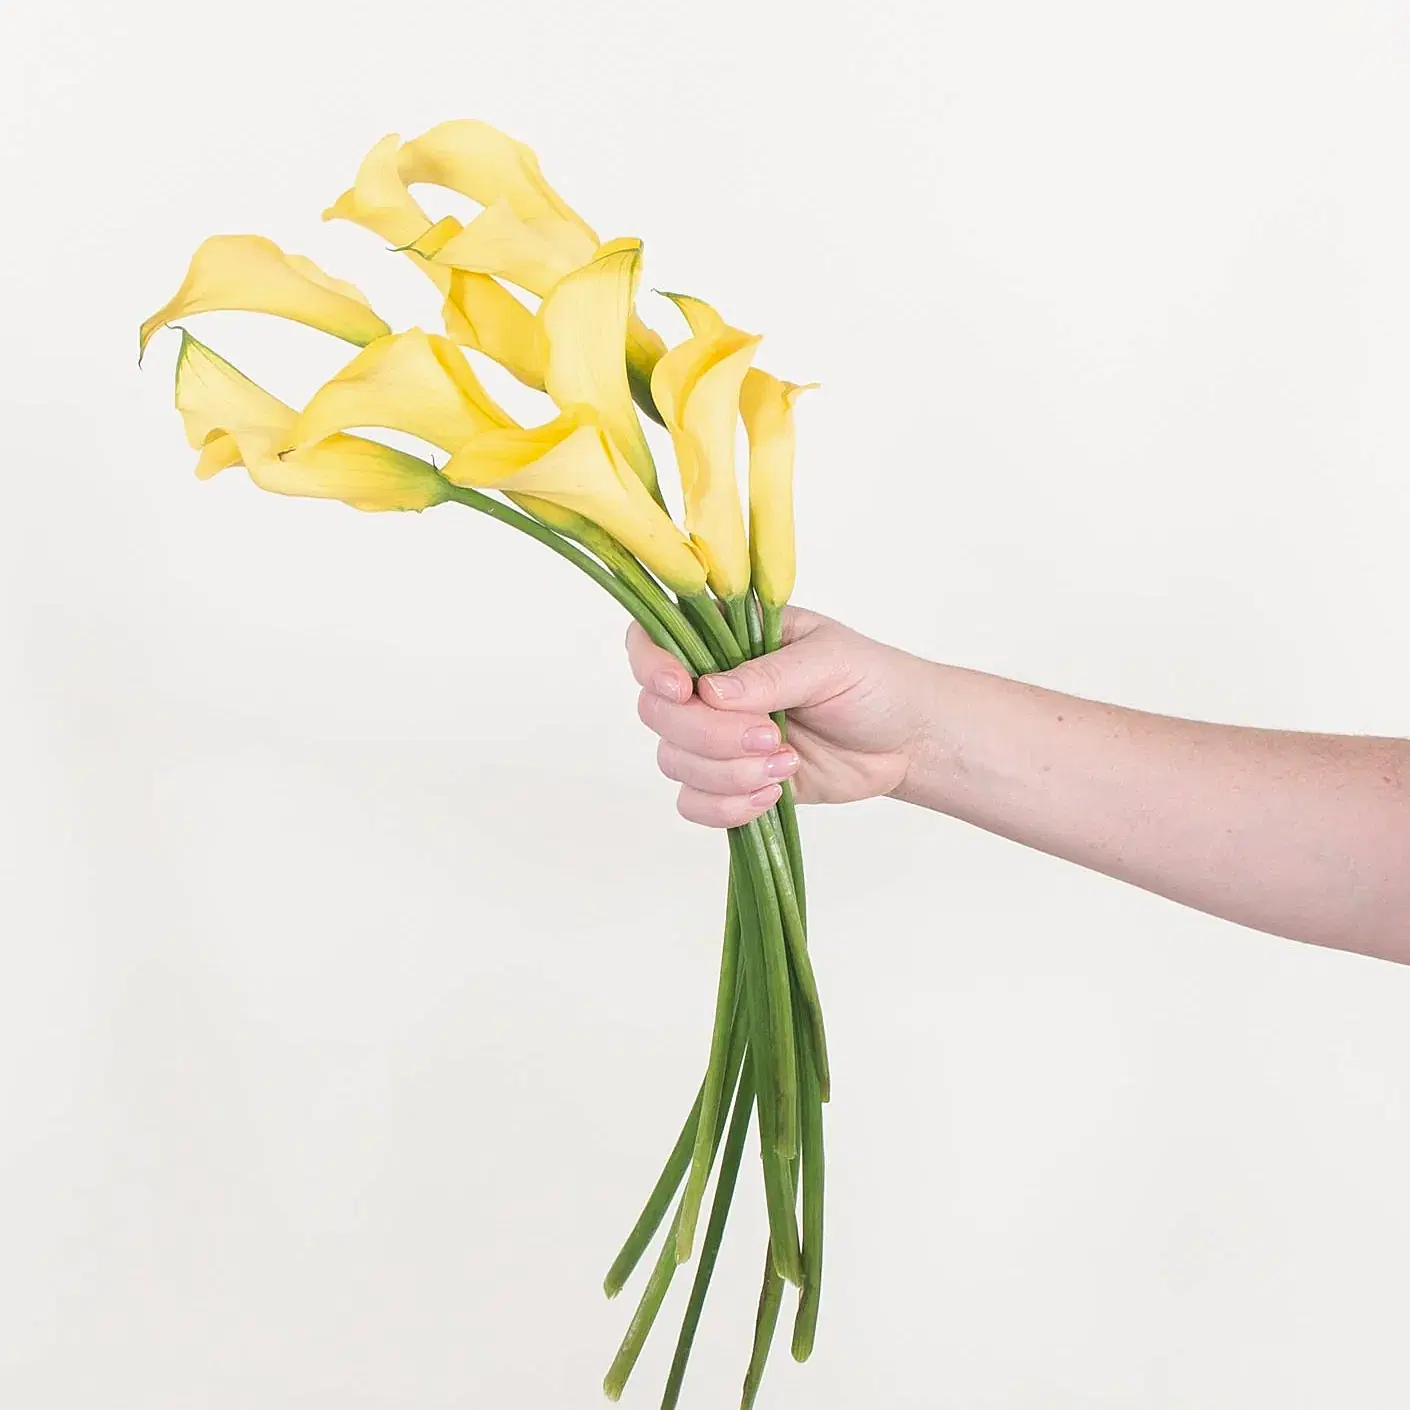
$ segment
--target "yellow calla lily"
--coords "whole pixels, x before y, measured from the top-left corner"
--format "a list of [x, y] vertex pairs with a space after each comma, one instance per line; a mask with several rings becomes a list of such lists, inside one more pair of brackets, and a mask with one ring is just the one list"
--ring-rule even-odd
[[298, 422], [298, 443], [303, 446], [350, 427], [378, 427], [405, 432], [451, 453], [472, 437], [487, 430], [513, 426], [517, 423], [487, 394], [461, 350], [447, 338], [415, 329], [386, 336], [371, 344], [311, 397]]
[[447, 334], [458, 343], [483, 352], [504, 367], [521, 383], [542, 392], [547, 356], [543, 335], [533, 313], [493, 277], [452, 269], [449, 288], [442, 314]]
[[574, 227], [564, 227], [560, 221], [524, 220], [515, 213], [507, 201], [501, 200], [486, 209], [436, 249], [432, 257], [436, 264], [474, 273], [496, 275], [541, 297], [547, 294], [560, 279], [592, 258], [597, 246]]
[[324, 221], [347, 220], [376, 234], [391, 247], [402, 250], [446, 293], [450, 286], [450, 272], [442, 266], [435, 265], [413, 246], [433, 226], [430, 218], [411, 194], [399, 171], [398, 162], [400, 139], [397, 134], [389, 134], [374, 145], [360, 165], [352, 186], [321, 214]]
[[522, 220], [540, 220], [574, 233], [594, 249], [599, 242], [593, 230], [562, 200], [544, 178], [534, 151], [488, 124], [474, 120], [464, 119], [442, 123], [404, 145], [399, 155], [400, 173], [407, 184], [432, 183], [464, 194], [487, 209], [502, 201]]
[[[599, 246], [598, 236], [545, 181], [533, 150], [480, 121], [458, 120], [442, 124], [403, 146], [398, 158], [401, 176], [408, 185], [420, 182], [440, 185], [468, 196], [486, 208], [454, 245], [442, 249], [437, 261], [468, 272], [501, 277], [543, 298], [560, 277], [590, 260]], [[655, 363], [665, 351], [665, 343], [634, 312], [629, 313], [625, 351], [630, 389], [646, 414], [660, 420], [651, 399], [650, 380]]]
[[362, 438], [337, 434], [304, 448], [296, 448], [297, 411], [271, 395], [184, 331], [176, 371], [176, 405], [182, 416], [189, 443], [200, 451], [196, 474], [204, 479], [231, 465], [243, 464], [255, 484], [268, 491], [293, 496], [335, 499], [364, 510], [421, 510], [447, 500], [450, 488], [428, 462]]
[[765, 606], [782, 607], [793, 592], [796, 570], [792, 479], [795, 450], [794, 403], [803, 392], [815, 388], [817, 383], [797, 384], [783, 381], [752, 367], [744, 377], [738, 402], [749, 440], [749, 542], [753, 584]]
[[516, 499], [540, 500], [582, 516], [610, 534], [677, 593], [691, 597], [703, 591], [707, 574], [698, 553], [649, 493], [589, 408], [571, 408], [547, 426], [490, 431], [474, 438], [453, 455], [441, 473], [453, 484], [480, 489], [495, 488]]
[[436, 284], [444, 296], [442, 314], [448, 336], [489, 355], [525, 384], [542, 391], [544, 353], [532, 313], [490, 275], [460, 271], [430, 257], [464, 228], [451, 216], [434, 224], [411, 194], [401, 171], [399, 135], [389, 134], [372, 148], [359, 168], [354, 184], [323, 212], [323, 220], [346, 219], [373, 232], [394, 248], [402, 251]]
[[750, 558], [735, 473], [735, 434], [739, 415], [741, 386], [761, 338], [731, 328], [706, 304], [676, 296], [692, 326], [702, 330], [666, 353], [657, 363], [651, 379], [652, 395], [672, 438], [681, 477], [687, 530], [707, 562], [712, 590], [726, 600], [745, 594], [750, 584]]
[[541, 305], [537, 316], [548, 348], [544, 387], [562, 410], [581, 404], [591, 407], [652, 496], [658, 494], [655, 466], [633, 404], [624, 355], [627, 325], [640, 270], [642, 243], [630, 239], [613, 241], [601, 247], [592, 261], [562, 278]]
[[157, 329], [189, 314], [213, 311], [249, 311], [270, 313], [316, 328], [361, 346], [391, 331], [354, 285], [331, 277], [309, 259], [287, 254], [272, 241], [252, 234], [209, 237], [195, 252], [182, 285], [172, 299], [141, 325], [140, 353]]

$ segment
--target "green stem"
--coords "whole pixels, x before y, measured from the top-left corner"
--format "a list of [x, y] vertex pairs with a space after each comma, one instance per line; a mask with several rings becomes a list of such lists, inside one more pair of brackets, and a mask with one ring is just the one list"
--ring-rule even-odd
[[732, 870], [740, 906], [741, 963], [743, 990], [754, 1058], [753, 1068], [757, 1092], [761, 1164], [771, 1239], [783, 1274], [796, 1283], [801, 1282], [801, 1256], [787, 1161], [778, 1151], [777, 1116], [780, 1104], [778, 1068], [771, 1042], [770, 999], [765, 982], [757, 898], [749, 879], [745, 840], [741, 832], [730, 832]]
[[672, 1363], [660, 1410], [675, 1410], [719, 1250], [736, 1186], [755, 1096], [752, 1066], [747, 1063], [741, 1076], [730, 1126], [720, 1164], [720, 1170], [700, 1257]]
[[792, 1335], [791, 1354], [799, 1362], [807, 1360], [813, 1350], [822, 1288], [824, 1212], [824, 1158], [822, 1101], [818, 1072], [807, 1037], [799, 1045], [801, 1127], [802, 1241], [803, 1285]]
[[742, 664], [746, 654], [740, 647], [738, 642], [715, 600], [703, 592], [694, 596], [681, 598], [680, 605], [688, 614], [691, 620], [708, 640], [717, 658], [726, 669]]
[[447, 486], [448, 498], [532, 537], [577, 567], [618, 601], [643, 627], [654, 642], [690, 666], [681, 648], [656, 616], [650, 611], [637, 593], [579, 547], [549, 527], [501, 502], [473, 489], [455, 486]]
[[679, 1263], [688, 1262], [711, 1164], [710, 1133], [713, 1129], [722, 1099], [732, 1030], [739, 997], [739, 966], [740, 924], [738, 898], [731, 878], [729, 890], [713, 1028], [693, 1153], [687, 1178], [677, 1239], [676, 1258]]
[[748, 621], [747, 598], [744, 594], [738, 597], [723, 599], [725, 615], [741, 656], [746, 659], [752, 654], [751, 650]]
[[604, 1280], [604, 1290], [608, 1298], [615, 1298], [628, 1280], [663, 1219], [666, 1211], [689, 1167], [692, 1152], [695, 1147], [705, 1088], [701, 1089], [662, 1171], [636, 1222]]
[[[785, 781], [777, 807], [793, 872], [793, 880], [800, 916], [806, 924], [807, 909], [805, 880], [796, 801], [792, 781]], [[779, 650], [782, 645], [782, 607], [764, 602], [762, 606], [762, 627], [765, 653]], [[779, 711], [772, 715], [783, 739], [787, 739], [788, 727], [785, 712]]]
[[755, 823], [763, 840], [779, 902], [779, 912], [793, 973], [803, 1005], [804, 1016], [811, 1032], [823, 1099], [830, 1098], [830, 1070], [821, 1006], [814, 972], [808, 950], [806, 932], [793, 886], [793, 869], [778, 822], [772, 810], [758, 818]]
[[764, 642], [760, 604], [757, 594], [751, 590], [746, 599], [746, 616], [747, 632], [750, 645], [750, 656], [757, 657], [766, 653], [767, 648]]
[[[612, 1400], [618, 1400], [645, 1344], [678, 1266], [675, 1256], [676, 1240], [681, 1214], [679, 1205], [667, 1236], [630, 1324], [603, 1383], [605, 1394]], [[739, 1063], [733, 1066], [730, 1075], [731, 1092], [741, 1077], [745, 1057], [743, 1025], [740, 1024]], [[719, 1148], [727, 1120], [726, 1111], [722, 1105], [714, 1127], [711, 1160]]]
[[767, 1049], [777, 1080], [774, 1132], [776, 1150], [787, 1160], [797, 1154], [797, 1078], [788, 949], [780, 914], [780, 903], [760, 825], [757, 820], [736, 831], [741, 837], [741, 847], [755, 899], [762, 964], [762, 982], [767, 1004]]
[[752, 1410], [760, 1385], [779, 1317], [784, 1283], [774, 1267], [772, 1247], [767, 1253], [756, 1317], [753, 1345], [744, 1383], [740, 1410]]
[[705, 674], [718, 669], [718, 663], [710, 648], [678, 605], [634, 556], [608, 535], [608, 543], [599, 555], [663, 624], [685, 654], [693, 674]]

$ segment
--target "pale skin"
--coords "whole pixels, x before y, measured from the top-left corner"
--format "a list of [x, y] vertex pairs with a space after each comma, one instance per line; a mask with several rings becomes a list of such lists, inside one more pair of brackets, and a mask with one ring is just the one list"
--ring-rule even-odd
[[[1287, 938], [1410, 963], [1410, 740], [1264, 730], [1166, 717], [1084, 699], [912, 656], [810, 612], [788, 609], [781, 651], [694, 684], [683, 666], [633, 625], [627, 644], [643, 722], [660, 737], [658, 764], [680, 787], [678, 809], [688, 820], [712, 827], [738, 826], [771, 808], [788, 777], [801, 803], [844, 803], [883, 795], [936, 811], [1220, 917]], [[788, 710], [788, 739], [783, 743], [768, 714]]]

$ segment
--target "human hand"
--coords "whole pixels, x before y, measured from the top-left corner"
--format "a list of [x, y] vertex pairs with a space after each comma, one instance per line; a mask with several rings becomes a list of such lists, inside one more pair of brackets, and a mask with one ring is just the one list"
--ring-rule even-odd
[[[694, 690], [688, 671], [633, 623], [627, 638], [632, 673], [642, 689], [638, 715], [660, 738], [657, 763], [665, 776], [681, 784], [677, 808], [686, 819], [711, 827], [738, 827], [767, 811], [780, 797], [781, 781], [791, 777], [800, 803], [841, 803], [892, 793], [906, 779], [911, 746], [926, 726], [926, 662], [872, 640], [820, 615], [789, 607], [784, 613], [782, 649], [724, 673], [703, 677]], [[778, 709], [789, 712], [786, 744], [769, 715]]]

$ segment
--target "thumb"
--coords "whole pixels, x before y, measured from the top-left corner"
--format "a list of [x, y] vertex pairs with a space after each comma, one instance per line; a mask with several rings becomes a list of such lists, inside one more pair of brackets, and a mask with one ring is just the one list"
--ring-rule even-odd
[[819, 703], [839, 692], [846, 674], [846, 664], [834, 642], [807, 635], [769, 654], [746, 662], [727, 672], [700, 677], [697, 689], [700, 698], [711, 707], [734, 712], [765, 714]]

